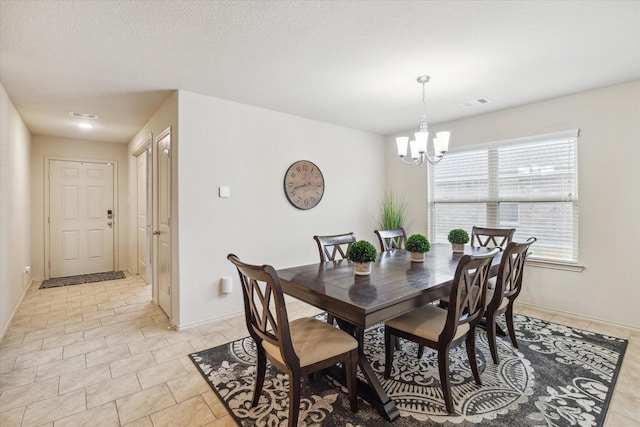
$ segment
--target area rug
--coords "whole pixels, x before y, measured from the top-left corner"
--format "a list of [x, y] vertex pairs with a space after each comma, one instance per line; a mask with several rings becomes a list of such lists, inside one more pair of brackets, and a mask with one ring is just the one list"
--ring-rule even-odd
[[[463, 345], [450, 351], [452, 392], [457, 416], [447, 415], [440, 385], [436, 353], [426, 348], [422, 359], [417, 361], [417, 345], [401, 340], [401, 349], [395, 351], [391, 379], [384, 381], [384, 326], [379, 323], [365, 332], [365, 351], [387, 394], [396, 402], [400, 415], [390, 426], [438, 425], [477, 426], [602, 426], [628, 341], [559, 325], [517, 314], [514, 318], [519, 349], [512, 348], [508, 338], [498, 338], [499, 365], [492, 363], [485, 330], [477, 330], [478, 362], [481, 374], [482, 386], [475, 385]], [[256, 349], [253, 339], [249, 337], [217, 347], [191, 354], [190, 358], [240, 426], [273, 426], [286, 425], [288, 414], [288, 376], [269, 366], [259, 404], [251, 408], [255, 375]], [[302, 379], [300, 425], [355, 427], [376, 426], [389, 424], [370, 405], [360, 399], [358, 414], [350, 411], [346, 389], [324, 374]]]
[[43, 289], [57, 287], [80, 284], [121, 279], [127, 278], [126, 277], [123, 271], [115, 271], [111, 272], [105, 272], [81, 275], [49, 279], [45, 280], [40, 286], [39, 289]]

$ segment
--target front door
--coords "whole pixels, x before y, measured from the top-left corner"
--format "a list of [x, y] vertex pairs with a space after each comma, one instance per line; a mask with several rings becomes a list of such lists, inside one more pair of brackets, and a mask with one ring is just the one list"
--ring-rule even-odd
[[158, 285], [158, 304], [171, 319], [171, 190], [171, 134], [169, 128], [155, 139], [154, 146], [156, 164], [155, 173], [154, 198], [154, 261], [153, 265], [154, 271], [154, 280]]
[[114, 207], [113, 166], [109, 163], [49, 160], [49, 204], [50, 278], [61, 277], [110, 271], [114, 271], [114, 226], [115, 216]]

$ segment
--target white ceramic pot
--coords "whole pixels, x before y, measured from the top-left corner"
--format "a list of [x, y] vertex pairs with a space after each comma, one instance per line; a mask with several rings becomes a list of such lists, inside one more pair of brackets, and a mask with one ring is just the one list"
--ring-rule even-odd
[[452, 249], [454, 253], [463, 253], [464, 251], [464, 244], [454, 243], [452, 243]]
[[371, 263], [360, 263], [354, 262], [354, 273], [357, 275], [370, 275], [371, 271]]
[[420, 252], [410, 252], [411, 261], [414, 262], [424, 262], [425, 256], [425, 254]]

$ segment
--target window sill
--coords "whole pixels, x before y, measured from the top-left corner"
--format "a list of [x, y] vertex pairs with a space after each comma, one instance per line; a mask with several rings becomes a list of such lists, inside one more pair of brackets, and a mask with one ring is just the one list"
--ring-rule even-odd
[[541, 268], [553, 269], [576, 272], [582, 272], [586, 267], [582, 264], [577, 262], [561, 261], [557, 261], [537, 258], [528, 258], [526, 262], [526, 266]]

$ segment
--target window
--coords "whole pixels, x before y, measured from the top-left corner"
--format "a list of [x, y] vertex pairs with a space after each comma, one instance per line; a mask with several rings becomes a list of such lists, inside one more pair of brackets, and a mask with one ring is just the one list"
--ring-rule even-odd
[[516, 228], [515, 241], [524, 241], [533, 235], [538, 240], [531, 248], [531, 257], [560, 262], [577, 262], [578, 252], [577, 130], [543, 135], [474, 146], [449, 152], [435, 167], [430, 167], [429, 183], [430, 231], [435, 242], [446, 242], [449, 229], [462, 228], [470, 232], [473, 226]]

